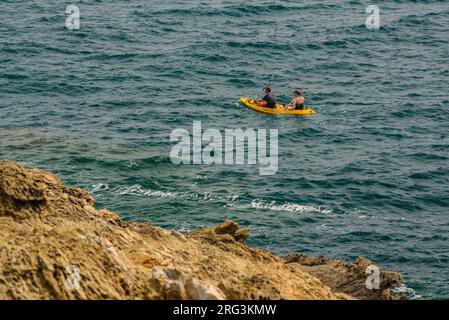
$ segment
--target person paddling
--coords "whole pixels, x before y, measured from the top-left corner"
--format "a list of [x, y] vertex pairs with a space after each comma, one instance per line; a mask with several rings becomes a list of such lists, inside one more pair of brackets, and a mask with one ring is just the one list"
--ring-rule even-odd
[[264, 87], [265, 95], [262, 100], [263, 101], [258, 101], [256, 102], [258, 106], [275, 109], [276, 107], [276, 99], [272, 93], [272, 89], [269, 87]]
[[293, 99], [289, 105], [287, 105], [287, 109], [290, 110], [304, 110], [304, 106], [305, 100], [300, 90], [298, 89], [299, 90], [295, 90]]

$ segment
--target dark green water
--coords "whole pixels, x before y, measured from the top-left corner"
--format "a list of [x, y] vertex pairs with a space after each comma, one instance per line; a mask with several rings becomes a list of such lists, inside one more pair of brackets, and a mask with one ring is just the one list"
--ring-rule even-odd
[[[448, 1], [375, 1], [381, 10], [381, 30], [369, 30], [365, 26], [367, 1], [336, 1], [332, 4], [321, 1], [184, 1], [141, 0], [119, 1], [3, 1], [0, 5], [0, 157], [55, 172], [68, 184], [85, 188], [96, 197], [98, 207], [107, 207], [129, 220], [150, 221], [154, 224], [185, 231], [231, 219], [253, 229], [249, 244], [281, 254], [301, 252], [351, 260], [362, 254], [382, 266], [404, 273], [407, 287], [426, 299], [449, 298], [449, 147], [449, 68], [448, 63], [449, 5]], [[170, 160], [170, 133], [177, 128], [191, 129], [192, 121], [202, 121], [203, 128], [279, 128], [279, 172], [274, 176], [259, 176], [257, 167], [209, 166], [174, 166]], [[244, 108], [237, 103], [239, 97], [259, 94], [261, 86], [275, 73], [273, 86], [278, 99], [287, 102], [294, 88], [303, 87], [308, 106], [313, 105], [319, 114], [311, 117], [287, 117], [265, 116]], [[70, 4], [78, 4], [81, 11], [81, 30], [69, 31], [65, 26], [65, 7]]]

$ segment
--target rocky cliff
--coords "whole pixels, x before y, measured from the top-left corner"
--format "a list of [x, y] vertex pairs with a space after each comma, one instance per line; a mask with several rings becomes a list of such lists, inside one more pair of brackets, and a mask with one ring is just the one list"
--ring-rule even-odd
[[36, 169], [28, 169], [12, 162], [2, 161], [0, 165], [0, 299], [388, 299], [395, 298], [390, 292], [392, 288], [401, 284], [401, 275], [391, 272], [381, 271], [381, 285], [379, 290], [367, 290], [365, 269], [371, 262], [362, 258], [351, 264], [342, 261], [293, 255], [282, 259], [260, 249], [250, 248], [244, 245], [250, 230], [240, 228], [236, 222], [228, 221], [221, 225], [183, 234], [146, 224], [124, 222], [115, 214], [105, 209], [99, 210], [94, 209], [94, 200], [87, 192], [80, 189], [66, 187], [56, 175]]

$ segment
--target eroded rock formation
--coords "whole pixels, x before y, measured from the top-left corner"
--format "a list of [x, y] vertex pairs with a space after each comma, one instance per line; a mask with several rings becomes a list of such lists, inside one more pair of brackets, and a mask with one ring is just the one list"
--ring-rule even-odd
[[291, 256], [285, 261], [265, 251], [247, 247], [244, 243], [249, 234], [247, 229], [240, 228], [236, 222], [228, 221], [221, 225], [185, 234], [145, 224], [124, 222], [115, 214], [105, 209], [99, 210], [94, 209], [94, 199], [86, 192], [80, 189], [66, 187], [56, 175], [36, 169], [27, 169], [15, 163], [3, 161], [0, 165], [0, 299], [343, 299], [388, 298], [391, 286], [401, 283], [400, 276], [395, 273], [386, 274], [395, 282], [384, 281], [379, 292], [365, 292], [360, 286], [366, 281], [361, 275], [361, 270], [339, 261], [323, 264], [310, 264], [299, 256]]

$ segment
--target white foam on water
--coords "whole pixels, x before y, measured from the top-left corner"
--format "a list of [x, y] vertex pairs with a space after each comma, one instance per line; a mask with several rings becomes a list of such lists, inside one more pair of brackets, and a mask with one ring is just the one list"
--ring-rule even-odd
[[331, 214], [333, 210], [322, 208], [321, 206], [317, 206], [287, 203], [281, 204], [277, 204], [276, 201], [268, 202], [261, 200], [254, 200], [249, 204], [239, 206], [229, 205], [238, 208], [242, 208], [242, 209], [246, 208], [265, 209], [275, 211], [280, 211], [300, 213], [314, 213], [318, 212], [324, 214]]
[[101, 183], [97, 183], [90, 188], [89, 193], [93, 194], [97, 193], [101, 191], [104, 191], [109, 189], [109, 186], [106, 184]]
[[238, 194], [228, 195], [217, 195], [212, 192], [197, 193], [193, 192], [175, 192], [146, 189], [138, 184], [127, 186], [122, 185], [111, 188], [107, 184], [99, 183], [92, 186], [90, 193], [96, 196], [100, 195], [105, 191], [107, 191], [114, 196], [122, 196], [126, 195], [143, 196], [159, 198], [184, 198], [200, 202], [204, 202], [215, 201], [220, 202], [224, 201], [227, 203], [225, 207], [241, 209], [246, 209], [250, 208], [297, 213], [309, 213], [332, 214], [332, 210], [324, 208], [320, 206], [307, 205], [291, 203], [286, 203], [280, 204], [275, 201], [270, 202], [260, 199], [254, 200], [247, 204], [241, 204], [240, 197]]
[[164, 198], [171, 198], [178, 197], [199, 201], [197, 202], [214, 201], [220, 201], [224, 199], [229, 199], [229, 201], [234, 201], [240, 196], [236, 195], [226, 198], [218, 196], [211, 192], [198, 193], [192, 192], [176, 192], [164, 191], [148, 189], [143, 188], [140, 184], [136, 184], [129, 186], [125, 185], [121, 185], [115, 186], [111, 188], [108, 184], [102, 183], [98, 183], [91, 186], [88, 190], [91, 194], [97, 197], [103, 195], [106, 191], [110, 194], [114, 196], [122, 196], [127, 195], [142, 196]]
[[135, 167], [139, 167], [141, 165], [141, 161], [128, 160], [123, 164], [127, 167], [130, 168]]
[[410, 288], [403, 284], [399, 287], [394, 289], [393, 292], [395, 294], [408, 297], [409, 299], [414, 300], [414, 299], [418, 300], [422, 298], [422, 296], [418, 295], [414, 289]]
[[111, 189], [107, 184], [100, 183], [93, 185], [90, 191], [91, 194], [100, 193], [100, 192], [108, 190], [112, 195], [117, 196], [132, 195], [137, 196], [141, 196], [161, 198], [176, 197], [178, 194], [174, 192], [154, 190], [148, 189], [143, 188], [141, 185], [137, 184], [130, 186], [117, 186]]

